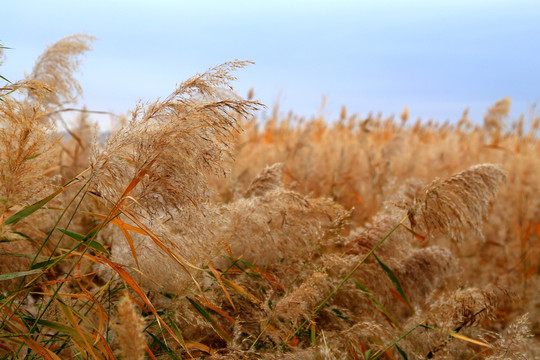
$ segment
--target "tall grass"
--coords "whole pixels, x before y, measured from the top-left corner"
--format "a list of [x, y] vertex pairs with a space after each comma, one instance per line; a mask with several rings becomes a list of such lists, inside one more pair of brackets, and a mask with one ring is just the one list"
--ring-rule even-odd
[[393, 118], [348, 116], [344, 107], [339, 119], [299, 118], [274, 111], [265, 124], [254, 114], [263, 104], [237, 95], [231, 86], [234, 72], [249, 64], [245, 60], [222, 64], [181, 83], [167, 98], [137, 105], [104, 141], [99, 140], [89, 112], [83, 111], [68, 138], [62, 138], [60, 115], [82, 92], [74, 77], [80, 55], [89, 49], [93, 38], [79, 33], [48, 47], [26, 79], [2, 86], [0, 109], [0, 314], [0, 357], [6, 359], [196, 359], [398, 359], [429, 358], [476, 359], [535, 358], [539, 352], [539, 277], [540, 197], [538, 193], [538, 118], [507, 120], [511, 101], [503, 98], [487, 111], [483, 125], [474, 125], [466, 112], [456, 125], [418, 122], [410, 125], [407, 107], [397, 122]]

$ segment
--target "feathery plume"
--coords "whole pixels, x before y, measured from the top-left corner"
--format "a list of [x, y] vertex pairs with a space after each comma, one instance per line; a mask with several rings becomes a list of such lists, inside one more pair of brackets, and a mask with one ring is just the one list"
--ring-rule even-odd
[[231, 156], [228, 136], [239, 129], [235, 115], [246, 116], [261, 106], [260, 102], [243, 100], [233, 92], [229, 82], [235, 79], [229, 72], [248, 65], [248, 61], [236, 61], [223, 64], [184, 82], [166, 99], [144, 106], [140, 104], [132, 113], [131, 119], [128, 124], [108, 137], [104, 148], [94, 147], [92, 164], [96, 180], [94, 186], [97, 192], [110, 201], [115, 202], [129, 185], [135, 181], [139, 184], [130, 195], [148, 212], [156, 214], [168, 213], [172, 208], [180, 211], [187, 222], [193, 213], [202, 212], [209, 197], [208, 173], [224, 174], [223, 161]]
[[506, 97], [497, 101], [491, 108], [489, 108], [484, 118], [484, 126], [486, 130], [490, 132], [494, 131], [499, 132], [502, 130], [504, 124], [503, 121], [509, 114], [512, 102], [510, 97]]
[[[0, 216], [15, 205], [22, 205], [44, 190], [49, 183], [50, 174], [45, 171], [52, 165], [52, 153], [54, 148], [58, 143], [58, 138], [51, 124], [47, 124], [42, 120], [48, 115], [45, 108], [33, 106], [26, 101], [20, 101], [11, 96], [4, 96], [0, 102], [0, 200]], [[36, 94], [50, 94], [49, 90], [39, 83], [29, 82], [23, 82], [16, 85], [27, 89], [32, 88]]]
[[262, 196], [269, 191], [279, 188], [283, 186], [282, 177], [282, 173], [283, 163], [277, 163], [270, 166], [268, 166], [260, 173], [255, 177], [249, 186], [244, 196], [247, 198], [255, 196]]
[[[60, 106], [65, 104], [74, 102], [77, 97], [81, 94], [82, 90], [74, 75], [78, 69], [80, 62], [77, 56], [91, 49], [90, 44], [95, 38], [91, 36], [83, 34], [75, 34], [60, 40], [47, 48], [45, 52], [39, 57], [31, 73], [26, 79], [39, 82], [54, 90], [44, 98], [39, 99], [42, 104], [45, 103], [55, 106]], [[32, 89], [28, 89], [30, 97], [38, 101], [38, 97]]]
[[401, 115], [400, 116], [403, 125], [404, 124], [405, 124], [409, 118], [409, 110], [408, 106], [405, 106]]
[[529, 359], [531, 355], [538, 354], [538, 346], [536, 346], [535, 352], [531, 352], [527, 351], [528, 345], [534, 346], [530, 340], [533, 336], [531, 333], [529, 317], [528, 313], [519, 317], [506, 328], [503, 334], [498, 334], [496, 335], [498, 339], [492, 344], [492, 349], [493, 353], [485, 360], [498, 360], [515, 359], [524, 360]]
[[143, 333], [145, 326], [143, 318], [137, 313], [129, 295], [126, 293], [117, 305], [116, 323], [112, 325], [113, 329], [117, 335], [122, 357], [125, 359], [136, 360], [141, 360], [144, 358], [146, 341]]
[[481, 229], [483, 220], [487, 213], [490, 202], [501, 184], [506, 178], [505, 172], [499, 166], [491, 164], [479, 164], [459, 173], [443, 181], [436, 180], [426, 187], [424, 197], [420, 199], [409, 213], [409, 219], [413, 228], [418, 225], [430, 235], [436, 231], [446, 234], [459, 241], [463, 240], [465, 230], [472, 229], [478, 236], [483, 237]]

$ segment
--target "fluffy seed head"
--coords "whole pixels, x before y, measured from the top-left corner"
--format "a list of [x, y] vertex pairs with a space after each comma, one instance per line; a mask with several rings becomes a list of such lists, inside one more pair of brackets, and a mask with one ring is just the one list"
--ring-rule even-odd
[[117, 307], [117, 320], [116, 324], [113, 324], [113, 328], [117, 334], [121, 353], [124, 359], [143, 360], [145, 352], [144, 326], [144, 322], [140, 315], [136, 311], [130, 298], [129, 295], [125, 294], [120, 301]]
[[479, 164], [459, 173], [443, 181], [436, 180], [426, 187], [424, 197], [418, 201], [414, 208], [410, 211], [409, 218], [413, 227], [419, 225], [429, 234], [436, 232], [446, 234], [459, 241], [463, 240], [465, 230], [470, 229], [482, 238], [481, 228], [483, 220], [487, 213], [490, 202], [501, 184], [506, 178], [505, 172], [498, 165], [488, 164]]

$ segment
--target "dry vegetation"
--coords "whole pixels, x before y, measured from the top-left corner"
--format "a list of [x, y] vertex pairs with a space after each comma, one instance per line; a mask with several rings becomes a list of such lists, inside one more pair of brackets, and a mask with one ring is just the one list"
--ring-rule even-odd
[[264, 121], [253, 115], [262, 104], [236, 95], [230, 86], [233, 71], [248, 64], [241, 61], [226, 63], [185, 81], [163, 100], [139, 104], [104, 141], [98, 141], [89, 113], [82, 111], [77, 126], [65, 133], [59, 115], [81, 92], [73, 77], [79, 55], [89, 49], [92, 37], [76, 34], [48, 47], [26, 79], [0, 87], [0, 359], [232, 359], [537, 359], [540, 353], [540, 255], [540, 178], [538, 130], [540, 117], [508, 121], [510, 99], [502, 99], [486, 112], [483, 125], [474, 125], [465, 114], [456, 124], [410, 123], [406, 109], [397, 122], [394, 118], [348, 116], [344, 108], [339, 120], [282, 116], [276, 110]]

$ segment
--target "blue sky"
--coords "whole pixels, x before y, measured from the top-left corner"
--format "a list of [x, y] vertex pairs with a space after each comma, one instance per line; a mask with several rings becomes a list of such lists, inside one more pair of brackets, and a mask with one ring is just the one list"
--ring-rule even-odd
[[[250, 59], [257, 63], [237, 73], [239, 81], [234, 84], [238, 93], [244, 95], [253, 86], [257, 98], [271, 108], [278, 101], [284, 114], [292, 110], [297, 114], [307, 116], [319, 113], [323, 94], [328, 98], [324, 112], [330, 118], [338, 116], [341, 105], [362, 115], [381, 111], [384, 115], [397, 114], [407, 105], [413, 118], [444, 120], [457, 120], [467, 106], [474, 121], [480, 122], [486, 107], [505, 96], [513, 97], [513, 116], [529, 111], [532, 104], [540, 101], [540, 2], [531, 0], [517, 1], [300, 1], [210, 1], [119, 1], [33, 0], [4, 2], [1, 8], [0, 43], [13, 49], [6, 51], [7, 60], [0, 69], [0, 73], [10, 79], [18, 79], [31, 70], [34, 62], [47, 45], [73, 33], [84, 32], [98, 37], [93, 50], [84, 57], [79, 78], [84, 90], [84, 99], [80, 102], [90, 109], [123, 113], [134, 107], [138, 99], [151, 100], [168, 95], [178, 83], [217, 64], [234, 59]], [[108, 120], [102, 118], [102, 127], [108, 127]]]

